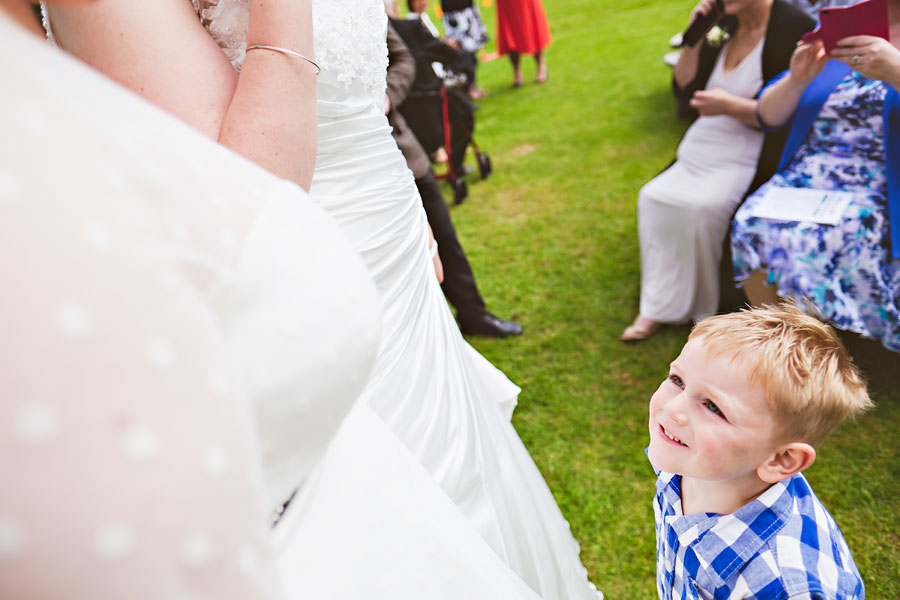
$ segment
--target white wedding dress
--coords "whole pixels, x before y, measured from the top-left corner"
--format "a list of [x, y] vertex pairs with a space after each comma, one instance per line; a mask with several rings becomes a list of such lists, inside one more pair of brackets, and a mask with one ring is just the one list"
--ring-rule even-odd
[[[360, 398], [390, 427], [496, 553], [543, 599], [596, 599], [600, 595], [589, 581], [578, 557], [578, 547], [547, 486], [509, 421], [519, 389], [463, 340], [437, 282], [428, 250], [425, 214], [412, 177], [392, 137], [383, 109], [387, 60], [386, 19], [381, 0], [313, 0], [316, 61], [322, 68], [318, 78], [318, 149], [310, 196], [339, 223], [364, 261], [377, 286], [383, 310], [381, 342], [373, 373]], [[202, 21], [237, 69], [244, 54], [250, 0], [191, 0]], [[346, 511], [366, 511], [375, 519], [368, 494], [399, 501], [389, 482], [368, 478], [367, 484], [357, 490], [354, 476], [341, 481], [339, 468], [323, 469], [322, 485], [345, 486]], [[395, 520], [380, 524], [402, 538], [418, 526], [397, 507]], [[421, 551], [427, 556], [434, 544], [423, 534]], [[376, 581], [391, 579], [390, 570], [372, 574]], [[352, 437], [348, 433], [346, 457], [354, 457]], [[428, 569], [419, 575], [429, 580], [436, 573]], [[355, 477], [371, 472], [356, 465]], [[397, 564], [396, 576], [410, 573]], [[296, 503], [303, 506], [305, 489]], [[301, 540], [301, 533], [285, 539]], [[315, 520], [303, 519], [309, 527]]]
[[[294, 185], [269, 174], [10, 23], [0, 13], [0, 68], [7, 90], [0, 99], [0, 275], [8, 291], [0, 302], [0, 495], [0, 598], [32, 599], [231, 600], [319, 599], [454, 600], [461, 598], [536, 600], [536, 596], [490, 549], [401, 442], [369, 408], [354, 403], [367, 380], [378, 349], [380, 305], [371, 279], [333, 220]], [[271, 535], [265, 513], [282, 502], [285, 489], [303, 488]], [[265, 436], [258, 449], [251, 407]]]

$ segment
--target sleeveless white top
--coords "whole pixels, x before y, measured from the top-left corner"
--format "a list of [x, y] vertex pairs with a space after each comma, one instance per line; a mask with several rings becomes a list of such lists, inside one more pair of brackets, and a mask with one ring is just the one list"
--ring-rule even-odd
[[[718, 163], [735, 163], [755, 171], [764, 138], [763, 133], [727, 115], [700, 116], [688, 130], [679, 146], [677, 154], [679, 161], [702, 169], [707, 168], [713, 158]], [[764, 82], [762, 72], [762, 50], [766, 40], [764, 36], [745, 58], [731, 71], [726, 73], [724, 67], [728, 46], [722, 48], [707, 83], [706, 90], [719, 88], [741, 98], [753, 98], [760, 90]]]

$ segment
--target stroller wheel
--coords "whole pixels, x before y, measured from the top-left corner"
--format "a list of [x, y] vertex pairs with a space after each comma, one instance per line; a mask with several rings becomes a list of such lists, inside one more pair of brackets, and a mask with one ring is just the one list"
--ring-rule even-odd
[[452, 181], [451, 184], [453, 188], [454, 196], [454, 205], [460, 205], [467, 199], [468, 193], [467, 183], [461, 178]]
[[485, 179], [489, 177], [492, 172], [492, 165], [491, 160], [489, 156], [486, 152], [479, 152], [477, 155], [477, 159], [478, 167], [481, 179]]

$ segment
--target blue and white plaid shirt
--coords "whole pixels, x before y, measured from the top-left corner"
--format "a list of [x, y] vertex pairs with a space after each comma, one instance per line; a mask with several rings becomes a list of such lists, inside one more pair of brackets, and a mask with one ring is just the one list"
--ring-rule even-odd
[[865, 595], [863, 582], [846, 543], [836, 523], [815, 495], [804, 476], [799, 474], [772, 486], [761, 495], [732, 514], [722, 515], [708, 513], [683, 516], [681, 501], [681, 476], [658, 471], [657, 491], [654, 503], [657, 539], [657, 585], [660, 600], [700, 599], [731, 600], [749, 598], [772, 600], [802, 599], [813, 600], [863, 600]]

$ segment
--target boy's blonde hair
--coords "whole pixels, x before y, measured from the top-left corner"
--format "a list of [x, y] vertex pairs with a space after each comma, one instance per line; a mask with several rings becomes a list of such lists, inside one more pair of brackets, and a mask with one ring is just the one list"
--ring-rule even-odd
[[866, 384], [840, 340], [830, 326], [802, 312], [794, 306], [786, 304], [749, 309], [705, 319], [694, 327], [688, 339], [702, 337], [706, 354], [729, 355], [749, 368], [751, 381], [763, 387], [770, 406], [779, 422], [776, 437], [792, 441], [803, 441], [817, 448], [844, 420], [858, 416], [873, 406], [866, 389]]

